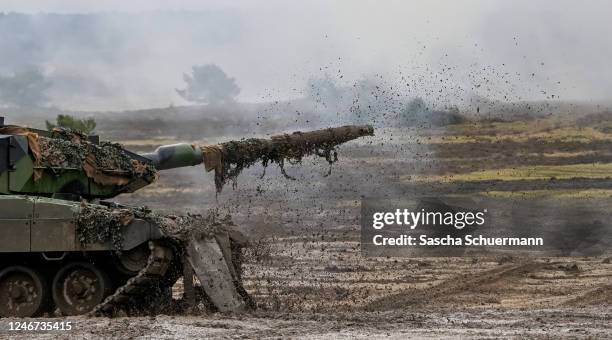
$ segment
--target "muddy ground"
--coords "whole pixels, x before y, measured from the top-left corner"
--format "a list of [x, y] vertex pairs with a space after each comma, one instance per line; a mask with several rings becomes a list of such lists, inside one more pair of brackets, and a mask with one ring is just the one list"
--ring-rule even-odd
[[[486, 190], [491, 183], [417, 183], [409, 179], [411, 175], [456, 173], [519, 164], [538, 164], [542, 161], [571, 164], [609, 158], [610, 141], [599, 141], [593, 144], [543, 143], [540, 151], [529, 142], [507, 144], [480, 142], [476, 146], [431, 144], [413, 131], [388, 130], [374, 138], [357, 141], [343, 147], [331, 176], [325, 177], [327, 163], [309, 157], [299, 166], [288, 166], [287, 170], [296, 180], [285, 179], [275, 167], [269, 167], [262, 179], [263, 168], [257, 167], [245, 171], [234, 188], [227, 186], [216, 196], [212, 176], [199, 167], [166, 171], [155, 185], [117, 199], [122, 203], [143, 205], [167, 211], [203, 211], [213, 208], [229, 213], [257, 245], [244, 267], [245, 286], [259, 306], [256, 312], [238, 315], [209, 314], [116, 318], [75, 318], [76, 331], [60, 333], [60, 337], [89, 338], [109, 337], [134, 338], [366, 338], [392, 337], [446, 338], [469, 337], [603, 338], [612, 336], [612, 259], [609, 250], [598, 256], [536, 257], [505, 255], [467, 255], [462, 257], [410, 258], [366, 258], [360, 255], [359, 218], [360, 200], [363, 195], [445, 194]], [[598, 188], [610, 188], [610, 179], [591, 179], [559, 180], [560, 186]], [[550, 189], [551, 181], [503, 182], [503, 190]], [[125, 143], [138, 152], [151, 150], [157, 142], [126, 139]], [[571, 152], [572, 144], [579, 154], [574, 156], [546, 157], [541, 154], [560, 151]], [[612, 199], [598, 197], [597, 205], [607, 211]], [[229, 137], [213, 136], [205, 139], [207, 143], [224, 140]], [[56, 338], [58, 333], [36, 333], [41, 338]], [[559, 210], [572, 201], [559, 201]], [[174, 293], [179, 297], [181, 286], [177, 285]]]

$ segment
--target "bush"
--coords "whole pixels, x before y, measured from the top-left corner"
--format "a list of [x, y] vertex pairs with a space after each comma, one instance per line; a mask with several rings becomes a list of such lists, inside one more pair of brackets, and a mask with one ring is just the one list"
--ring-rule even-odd
[[187, 86], [185, 89], [176, 89], [177, 93], [186, 100], [192, 102], [215, 105], [233, 103], [240, 90], [234, 78], [230, 78], [221, 68], [213, 64], [207, 64], [209, 65], [193, 66], [191, 74], [184, 74], [183, 78]]
[[57, 127], [65, 128], [79, 131], [84, 133], [89, 134], [95, 129], [96, 125], [95, 119], [91, 118], [86, 118], [82, 119], [73, 117], [73, 116], [61, 114], [57, 116], [55, 124], [48, 121], [46, 121], [46, 125], [48, 130], [50, 131]]
[[454, 106], [443, 110], [434, 110], [429, 108], [421, 98], [417, 97], [406, 104], [400, 115], [398, 123], [399, 126], [409, 126], [428, 125], [440, 127], [456, 124], [460, 124], [466, 122], [467, 118], [461, 114], [458, 108]]

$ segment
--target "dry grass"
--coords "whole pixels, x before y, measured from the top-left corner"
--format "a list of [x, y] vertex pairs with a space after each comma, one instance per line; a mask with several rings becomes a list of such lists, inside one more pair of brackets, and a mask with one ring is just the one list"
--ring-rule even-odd
[[515, 191], [495, 191], [481, 192], [480, 194], [487, 196], [503, 198], [526, 199], [539, 198], [562, 199], [607, 199], [612, 198], [612, 189], [571, 189], [567, 190], [537, 190]]
[[464, 182], [494, 180], [510, 181], [521, 180], [539, 180], [560, 179], [583, 178], [599, 178], [604, 179], [609, 178], [612, 174], [612, 163], [590, 163], [588, 164], [550, 165], [520, 166], [511, 168], [495, 169], [471, 172], [462, 174], [448, 175], [420, 176], [404, 176], [400, 178], [402, 181], [437, 182], [447, 183], [452, 182]]
[[571, 121], [562, 121], [552, 118], [529, 121], [494, 122], [476, 121], [449, 126], [445, 131], [432, 130], [421, 132], [423, 143], [441, 144], [454, 143], [488, 143], [500, 141], [509, 141], [522, 142], [534, 140], [577, 142], [587, 143], [599, 140], [612, 140], [612, 133], [608, 133], [598, 125], [579, 127]]

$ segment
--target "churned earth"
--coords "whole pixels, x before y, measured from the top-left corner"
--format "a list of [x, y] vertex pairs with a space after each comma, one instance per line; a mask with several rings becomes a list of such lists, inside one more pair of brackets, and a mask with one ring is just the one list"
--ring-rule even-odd
[[[292, 240], [274, 242], [268, 261], [247, 264], [246, 286], [259, 304], [259, 310], [253, 313], [232, 315], [199, 313], [195, 315], [161, 315], [146, 317], [93, 318], [83, 317], [72, 318], [75, 328], [72, 332], [28, 333], [41, 338], [153, 338], [355, 338], [388, 337], [454, 338], [461, 337], [489, 338], [504, 337], [577, 338], [606, 338], [612, 333], [611, 291], [612, 266], [608, 258], [582, 258], [526, 259], [473, 257], [459, 258], [383, 259], [365, 259], [360, 256], [353, 241], [308, 242]], [[175, 288], [180, 295], [180, 284]]]

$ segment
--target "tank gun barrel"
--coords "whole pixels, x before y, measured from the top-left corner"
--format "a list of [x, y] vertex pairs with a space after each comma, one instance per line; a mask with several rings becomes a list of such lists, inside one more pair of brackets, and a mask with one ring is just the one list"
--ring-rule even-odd
[[[299, 158], [311, 154], [321, 155], [321, 152], [328, 151], [339, 145], [357, 138], [367, 136], [373, 135], [373, 127], [368, 125], [363, 126], [349, 125], [340, 127], [323, 129], [306, 132], [296, 132], [289, 134], [282, 134], [273, 136], [268, 139], [262, 139], [254, 138], [237, 141], [230, 141], [211, 147], [216, 147], [221, 149], [223, 162], [240, 164], [241, 163], [250, 163], [258, 160], [267, 161], [279, 161], [283, 159]], [[205, 164], [209, 162], [205, 152], [204, 160]]]
[[312, 154], [323, 157], [331, 164], [336, 158], [334, 147], [357, 138], [374, 135], [373, 126], [366, 125], [362, 126], [348, 125], [343, 127], [321, 129], [307, 132], [298, 132], [276, 135], [268, 139], [260, 138], [252, 138], [226, 142], [221, 144], [200, 146], [185, 143], [161, 146], [154, 152], [141, 155], [152, 163], [156, 169], [161, 170], [197, 165], [203, 163], [207, 171], [215, 170], [215, 182], [219, 192], [226, 180], [236, 178], [241, 170], [261, 161], [264, 166], [270, 163], [278, 163], [284, 175], [284, 160], [298, 160], [305, 156]]
[[175, 168], [191, 166], [197, 165], [203, 163], [203, 155], [200, 149], [194, 145], [186, 143], [181, 143], [177, 144], [159, 146], [154, 152], [140, 155], [150, 161], [151, 161], [157, 170], [165, 170]]
[[[197, 165], [203, 162], [214, 168], [213, 164], [218, 156], [219, 160], [232, 163], [244, 161], [267, 160], [274, 160], [280, 157], [287, 158], [314, 153], [318, 150], [331, 148], [360, 137], [373, 135], [373, 126], [358, 126], [350, 125], [334, 128], [330, 128], [305, 132], [295, 132], [291, 134], [275, 135], [268, 139], [251, 138], [238, 141], [231, 141], [219, 144], [199, 147], [193, 144], [183, 143], [161, 146], [151, 153], [140, 155], [152, 162], [156, 169], [163, 170]], [[210, 150], [217, 150], [219, 154], [214, 156], [214, 152], [206, 152]]]

